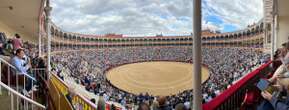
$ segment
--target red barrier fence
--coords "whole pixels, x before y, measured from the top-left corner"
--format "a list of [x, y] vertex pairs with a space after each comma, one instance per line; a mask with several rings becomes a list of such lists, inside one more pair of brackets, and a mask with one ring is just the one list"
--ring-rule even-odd
[[244, 98], [246, 90], [247, 90], [254, 86], [255, 83], [261, 78], [263, 78], [270, 73], [271, 73], [270, 68], [270, 64], [272, 63], [271, 61], [265, 64], [264, 64], [255, 70], [248, 74], [240, 80], [238, 81], [226, 90], [209, 102], [204, 104], [203, 105], [203, 110], [230, 110], [239, 109]]

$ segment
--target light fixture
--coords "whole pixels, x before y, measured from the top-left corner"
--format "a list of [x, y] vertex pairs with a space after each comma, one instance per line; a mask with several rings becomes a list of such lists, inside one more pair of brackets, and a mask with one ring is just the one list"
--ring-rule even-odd
[[14, 9], [13, 6], [9, 6], [9, 8], [8, 6], [9, 10], [13, 10]]

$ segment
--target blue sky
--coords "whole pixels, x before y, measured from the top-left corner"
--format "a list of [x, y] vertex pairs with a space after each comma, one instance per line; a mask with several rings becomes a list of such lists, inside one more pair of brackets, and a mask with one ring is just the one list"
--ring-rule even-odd
[[[133, 35], [137, 34], [144, 35], [153, 35], [161, 33], [166, 34], [186, 34], [191, 32], [192, 28], [192, 18], [191, 20], [192, 9], [191, 0], [52, 0], [52, 5], [53, 9], [52, 14], [52, 20], [65, 31], [70, 32], [76, 32], [84, 34], [98, 34], [115, 33]], [[203, 0], [202, 5], [202, 28], [204, 29], [217, 30], [223, 32], [230, 32], [246, 28], [247, 25], [257, 22], [263, 17], [263, 5], [262, 0]]]

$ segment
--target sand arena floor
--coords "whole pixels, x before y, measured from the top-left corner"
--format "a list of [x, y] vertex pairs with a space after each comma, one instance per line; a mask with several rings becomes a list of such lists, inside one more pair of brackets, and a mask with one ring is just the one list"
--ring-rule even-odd
[[[147, 92], [155, 96], [166, 96], [176, 94], [181, 92], [185, 90], [193, 89], [192, 84], [192, 68], [193, 64], [188, 63], [176, 62], [157, 61], [155, 62], [145, 62], [128, 64], [120, 66], [114, 68], [109, 70], [106, 74], [107, 79], [116, 87], [120, 89], [134, 94], [145, 93]], [[205, 82], [209, 77], [209, 69], [202, 65], [202, 82]]]

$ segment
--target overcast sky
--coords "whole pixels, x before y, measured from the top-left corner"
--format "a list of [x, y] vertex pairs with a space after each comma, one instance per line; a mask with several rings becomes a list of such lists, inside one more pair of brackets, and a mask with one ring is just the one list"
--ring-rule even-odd
[[[76, 32], [84, 34], [98, 34], [113, 33], [134, 35], [137, 34], [151, 34], [153, 35], [158, 33], [169, 34], [179, 34], [190, 33], [192, 29], [192, 19], [191, 21], [192, 9], [191, 0], [52, 0], [52, 5], [53, 9], [52, 14], [52, 20], [65, 31], [70, 32]], [[259, 21], [263, 15], [263, 0], [202, 0], [202, 21], [203, 30], [204, 29], [220, 30], [222, 32], [230, 32], [245, 28], [249, 24]]]

